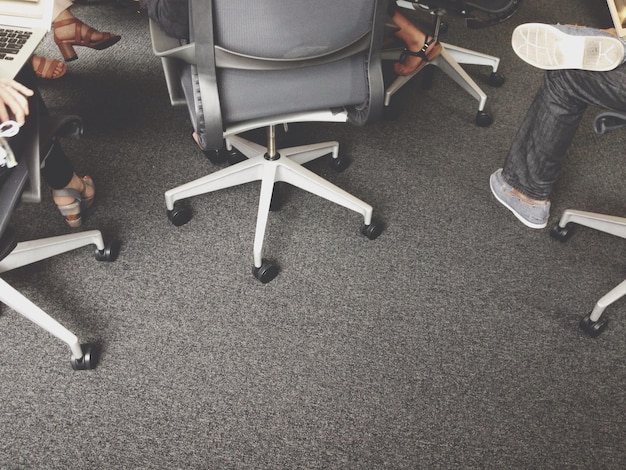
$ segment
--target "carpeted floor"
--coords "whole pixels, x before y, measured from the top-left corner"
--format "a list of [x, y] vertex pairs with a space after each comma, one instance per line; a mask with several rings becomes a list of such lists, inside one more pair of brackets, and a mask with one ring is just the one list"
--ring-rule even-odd
[[[553, 241], [546, 230], [528, 230], [492, 198], [488, 177], [501, 164], [542, 75], [522, 62], [510, 50], [510, 33], [517, 24], [533, 21], [609, 25], [603, 1], [527, 0], [516, 17], [486, 30], [469, 30], [458, 17], [450, 16], [445, 41], [498, 56], [507, 81], [501, 88], [484, 87], [494, 124], [484, 129], [473, 124], [478, 103], [437, 70], [431, 90], [422, 90], [417, 79], [401, 98], [401, 117], [359, 129], [346, 124], [293, 125], [291, 137], [305, 141], [337, 140], [354, 162], [344, 173], [335, 173], [316, 161], [310, 168], [372, 205], [388, 229], [374, 242], [359, 235], [360, 215], [291, 188], [282, 211], [271, 213], [264, 251], [282, 267], [278, 278], [264, 286], [250, 275], [258, 185], [252, 184], [189, 200], [195, 218], [186, 226], [173, 227], [165, 217], [164, 191], [217, 169], [194, 148], [186, 110], [170, 107], [160, 63], [152, 54], [145, 15], [111, 2], [75, 5], [73, 13], [95, 27], [123, 35], [121, 43], [105, 51], [80, 49], [65, 78], [40, 84], [51, 112], [81, 114], [86, 127], [82, 140], [63, 142], [80, 172], [92, 175], [98, 188], [97, 208], [84, 226], [122, 241], [122, 250], [116, 263], [96, 263], [89, 247], [2, 275], [82, 339], [100, 343], [103, 355], [95, 371], [73, 372], [67, 346], [4, 306], [0, 312], [0, 429], [0, 468], [172, 469], [177, 468], [244, 469], [394, 469], [623, 468], [626, 457], [625, 384], [626, 303], [620, 302], [606, 310], [610, 328], [596, 340], [583, 335], [576, 325], [600, 297], [626, 277], [623, 240], [582, 228], [566, 245]], [[572, 146], [552, 202], [551, 226], [567, 207], [624, 215], [624, 133], [594, 136], [591, 126], [596, 110], [589, 110]], [[69, 233], [47, 192], [42, 204], [20, 206], [12, 221], [22, 240]], [[39, 52], [61, 58], [50, 36]], [[468, 66], [469, 73], [483, 85], [489, 71]], [[414, 20], [429, 20], [428, 15], [414, 14]]]

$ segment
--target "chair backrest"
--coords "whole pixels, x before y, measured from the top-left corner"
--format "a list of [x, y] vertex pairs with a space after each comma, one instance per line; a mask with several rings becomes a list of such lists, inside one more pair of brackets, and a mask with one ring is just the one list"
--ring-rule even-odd
[[234, 123], [291, 113], [338, 108], [348, 109], [352, 122], [362, 124], [377, 118], [383, 109], [384, 89], [380, 60], [386, 15], [387, 0], [318, 0], [314, 2], [302, 0], [265, 0], [261, 2], [238, 0], [190, 0], [190, 41], [195, 44], [195, 64], [190, 70], [198, 122], [197, 132], [206, 148], [218, 148], [222, 146], [223, 130]]

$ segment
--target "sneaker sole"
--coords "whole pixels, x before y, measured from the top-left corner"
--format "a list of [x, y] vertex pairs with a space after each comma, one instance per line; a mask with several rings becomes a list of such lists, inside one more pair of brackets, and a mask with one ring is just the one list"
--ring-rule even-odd
[[530, 228], [537, 229], [544, 229], [547, 225], [547, 220], [545, 223], [541, 224], [532, 223], [523, 217], [505, 201], [501, 199], [494, 189], [493, 176], [490, 179], [490, 188], [492, 193], [497, 200], [505, 207], [520, 221], [525, 225]]
[[579, 36], [571, 35], [561, 31], [553, 26], [539, 23], [531, 23], [518, 26], [513, 32], [511, 41], [514, 52], [523, 60], [533, 66], [545, 70], [570, 69], [577, 69], [593, 71], [611, 71], [621, 64], [624, 59], [624, 46], [618, 39], [605, 36]]

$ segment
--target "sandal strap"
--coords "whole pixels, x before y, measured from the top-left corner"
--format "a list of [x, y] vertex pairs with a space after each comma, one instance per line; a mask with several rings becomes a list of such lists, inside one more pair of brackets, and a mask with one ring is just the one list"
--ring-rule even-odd
[[430, 62], [430, 58], [428, 57], [427, 52], [430, 47], [431, 46], [436, 43], [435, 38], [430, 36], [426, 35], [424, 44], [420, 50], [416, 52], [412, 51], [407, 48], [404, 48], [401, 54], [400, 58], [400, 62], [402, 62], [406, 56], [418, 57], [426, 62]]
[[71, 188], [65, 188], [67, 189], [63, 189], [53, 190], [53, 197], [70, 197], [76, 200], [81, 201], [82, 199], [80, 192], [78, 190]]

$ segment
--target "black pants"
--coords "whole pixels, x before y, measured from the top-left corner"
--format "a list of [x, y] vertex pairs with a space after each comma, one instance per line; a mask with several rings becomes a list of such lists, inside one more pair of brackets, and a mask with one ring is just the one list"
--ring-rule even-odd
[[[42, 164], [41, 175], [44, 181], [53, 189], [62, 189], [68, 185], [74, 173], [74, 166], [58, 143], [55, 143], [47, 157]], [[34, 91], [34, 95], [28, 99], [30, 112], [25, 125], [38, 125], [38, 120], [39, 116], [47, 116], [48, 112], [44, 102], [38, 91], [37, 84], [37, 78], [30, 65], [26, 65], [20, 72], [16, 78], [16, 80]], [[17, 155], [23, 148], [23, 140], [26, 133], [20, 132], [9, 140], [12, 149]]]

